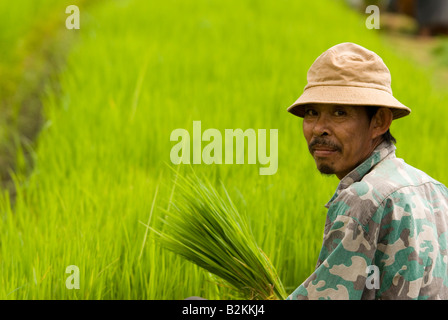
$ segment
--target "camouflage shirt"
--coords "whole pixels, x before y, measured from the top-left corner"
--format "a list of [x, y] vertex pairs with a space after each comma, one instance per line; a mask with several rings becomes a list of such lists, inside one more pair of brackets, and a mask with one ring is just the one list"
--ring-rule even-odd
[[323, 244], [315, 270], [291, 295], [287, 299], [448, 299], [448, 191], [446, 187], [423, 172], [409, 165], [395, 156], [395, 145], [383, 141], [375, 150], [370, 157], [341, 180], [334, 195], [327, 204], [328, 211], [324, 234]]

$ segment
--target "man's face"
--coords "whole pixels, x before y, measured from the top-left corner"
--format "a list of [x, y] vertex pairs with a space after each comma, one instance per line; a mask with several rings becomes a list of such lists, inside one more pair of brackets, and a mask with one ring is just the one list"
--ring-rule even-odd
[[334, 174], [341, 179], [366, 159], [375, 148], [373, 133], [365, 107], [353, 106], [346, 106], [326, 104], [314, 104], [306, 107], [303, 123], [303, 132], [308, 145], [309, 150], [313, 157], [320, 172], [326, 174]]

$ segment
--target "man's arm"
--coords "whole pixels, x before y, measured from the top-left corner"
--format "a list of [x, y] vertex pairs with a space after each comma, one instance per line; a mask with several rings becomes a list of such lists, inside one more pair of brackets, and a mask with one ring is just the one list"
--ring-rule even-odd
[[333, 222], [323, 241], [323, 246], [319, 258], [319, 262], [321, 262], [311, 276], [290, 295], [287, 299], [349, 299], [354, 300], [361, 299], [366, 285], [366, 279], [368, 275], [366, 270], [372, 263], [376, 249], [376, 243], [375, 239], [369, 239], [369, 236], [357, 220], [347, 215], [338, 215]]

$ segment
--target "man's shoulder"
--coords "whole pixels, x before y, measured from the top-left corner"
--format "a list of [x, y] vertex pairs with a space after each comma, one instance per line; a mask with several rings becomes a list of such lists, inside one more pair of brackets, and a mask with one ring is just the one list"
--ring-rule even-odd
[[415, 192], [415, 188], [419, 188], [424, 185], [428, 185], [431, 187], [435, 187], [446, 190], [446, 187], [440, 182], [436, 180], [424, 172], [406, 163], [402, 158], [392, 158], [386, 159], [377, 165], [358, 182], [353, 184], [351, 187], [356, 191], [361, 190], [370, 189], [375, 196], [383, 200], [392, 194], [398, 191], [405, 193], [411, 193]]
[[379, 163], [359, 181], [352, 184], [347, 188], [341, 191], [335, 200], [333, 209], [335, 214], [342, 214], [352, 216], [363, 225], [373, 222], [379, 223], [381, 219], [382, 213], [378, 208], [384, 208], [388, 199], [392, 199], [392, 202], [397, 201], [408, 201], [412, 199], [428, 197], [439, 197], [443, 203], [448, 204], [448, 189], [441, 183], [434, 179], [424, 172], [407, 164], [401, 158], [389, 158]]

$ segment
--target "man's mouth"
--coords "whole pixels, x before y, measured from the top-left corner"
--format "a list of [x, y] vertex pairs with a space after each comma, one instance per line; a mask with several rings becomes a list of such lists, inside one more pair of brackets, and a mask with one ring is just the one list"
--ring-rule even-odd
[[318, 141], [317, 139], [311, 143], [309, 147], [311, 153], [316, 157], [327, 157], [331, 156], [340, 151], [339, 147], [333, 143], [329, 141]]
[[332, 155], [336, 153], [337, 151], [337, 149], [333, 148], [316, 146], [312, 148], [313, 154], [314, 156], [321, 157], [327, 157]]

